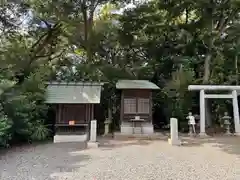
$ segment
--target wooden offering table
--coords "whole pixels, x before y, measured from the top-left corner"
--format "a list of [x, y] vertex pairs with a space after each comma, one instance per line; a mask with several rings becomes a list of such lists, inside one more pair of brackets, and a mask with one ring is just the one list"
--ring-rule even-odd
[[134, 132], [136, 125], [136, 123], [139, 123], [140, 125], [141, 130], [141, 134], [143, 134], [143, 128], [142, 123], [146, 121], [145, 120], [140, 118], [140, 116], [135, 116], [135, 118], [134, 119], [130, 119], [130, 120], [132, 123], [132, 133], [135, 134], [135, 130]]

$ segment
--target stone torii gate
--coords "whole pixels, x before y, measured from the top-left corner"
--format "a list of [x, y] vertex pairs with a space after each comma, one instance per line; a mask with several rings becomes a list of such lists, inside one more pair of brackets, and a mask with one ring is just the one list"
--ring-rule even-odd
[[[240, 91], [240, 86], [214, 85], [189, 85], [188, 88], [188, 90], [193, 91], [195, 90], [200, 91], [200, 134], [198, 135], [203, 136], [207, 135], [206, 134], [205, 129], [205, 122], [206, 124], [205, 117], [206, 117], [205, 112], [206, 112], [205, 107], [205, 99], [209, 98], [214, 99], [221, 99], [219, 98], [226, 99], [232, 99], [233, 109], [234, 117], [235, 131], [235, 135], [240, 135], [240, 127], [239, 114], [238, 99], [238, 95], [237, 91]], [[212, 90], [224, 91], [228, 91], [232, 92], [228, 94], [205, 94], [205, 91], [214, 91]]]

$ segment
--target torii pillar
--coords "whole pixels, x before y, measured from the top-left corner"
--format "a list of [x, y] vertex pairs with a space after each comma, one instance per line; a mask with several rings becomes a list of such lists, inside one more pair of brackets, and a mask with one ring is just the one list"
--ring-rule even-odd
[[235, 135], [240, 135], [240, 124], [239, 111], [238, 100], [237, 91], [235, 90], [232, 91], [233, 101], [233, 109], [234, 117], [235, 131]]
[[204, 90], [200, 90], [200, 134], [198, 135], [203, 136], [207, 135], [206, 134], [205, 130], [206, 118], [205, 120], [206, 116], [205, 101], [205, 92]]

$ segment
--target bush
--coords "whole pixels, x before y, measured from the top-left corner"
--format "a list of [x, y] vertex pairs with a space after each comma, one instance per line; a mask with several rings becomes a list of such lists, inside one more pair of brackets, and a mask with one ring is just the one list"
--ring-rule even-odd
[[9, 144], [9, 140], [11, 139], [11, 135], [10, 130], [12, 126], [12, 125], [11, 121], [6, 117], [8, 116], [2, 115], [1, 114], [0, 121], [0, 147], [7, 147]]
[[[11, 138], [11, 143], [19, 143], [28, 142], [31, 140], [44, 140], [49, 134], [49, 130], [44, 126], [44, 122], [45, 121], [41, 120], [46, 118], [48, 107], [45, 103], [45, 86], [41, 77], [36, 73], [31, 75], [22, 82], [4, 90], [1, 95], [1, 102], [3, 109], [3, 114], [7, 114], [7, 118], [3, 118], [0, 122], [0, 139], [3, 145], [9, 140], [9, 134]], [[11, 125], [8, 124], [9, 120], [6, 119], [11, 119]]]
[[32, 133], [31, 138], [33, 141], [39, 141], [46, 140], [50, 134], [51, 131], [50, 131], [46, 125], [45, 126], [43, 121], [37, 121], [39, 122], [35, 123], [32, 129]]

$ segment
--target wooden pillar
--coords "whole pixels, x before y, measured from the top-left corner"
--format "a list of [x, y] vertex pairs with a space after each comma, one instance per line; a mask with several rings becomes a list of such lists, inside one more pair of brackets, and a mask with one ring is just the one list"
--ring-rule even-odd
[[91, 119], [89, 120], [93, 120], [94, 118], [94, 104], [92, 104], [91, 107]]
[[87, 104], [85, 105], [86, 117], [86, 122], [89, 123], [90, 123], [90, 122], [92, 119], [91, 113], [92, 105], [93, 104]]
[[91, 104], [88, 104], [88, 121], [90, 122], [92, 120], [91, 117]]
[[121, 101], [120, 114], [120, 125], [121, 125], [123, 121], [124, 111], [124, 92], [122, 89], [121, 96]]
[[153, 113], [152, 109], [153, 105], [152, 97], [152, 93], [150, 90], [149, 103], [149, 119], [152, 124], [152, 113]]
[[134, 115], [139, 116], [139, 113], [138, 108], [139, 110], [138, 103], [139, 95], [139, 91], [136, 91], [135, 96], [136, 112], [136, 114]]
[[88, 104], [85, 104], [85, 109], [84, 107], [85, 111], [85, 122], [88, 123], [88, 111], [87, 113], [88, 109], [87, 108]]
[[86, 131], [86, 132], [88, 136], [87, 140], [88, 139], [89, 141], [90, 137], [90, 132], [91, 124], [89, 123], [91, 123], [89, 115], [89, 104], [86, 104], [85, 107], [85, 111], [86, 115], [85, 119], [87, 120], [85, 120], [87, 124]]
[[61, 123], [62, 119], [62, 106], [63, 105], [59, 104], [58, 109], [58, 122]]
[[59, 105], [58, 103], [55, 107], [55, 124], [59, 123], [58, 122], [59, 110]]

